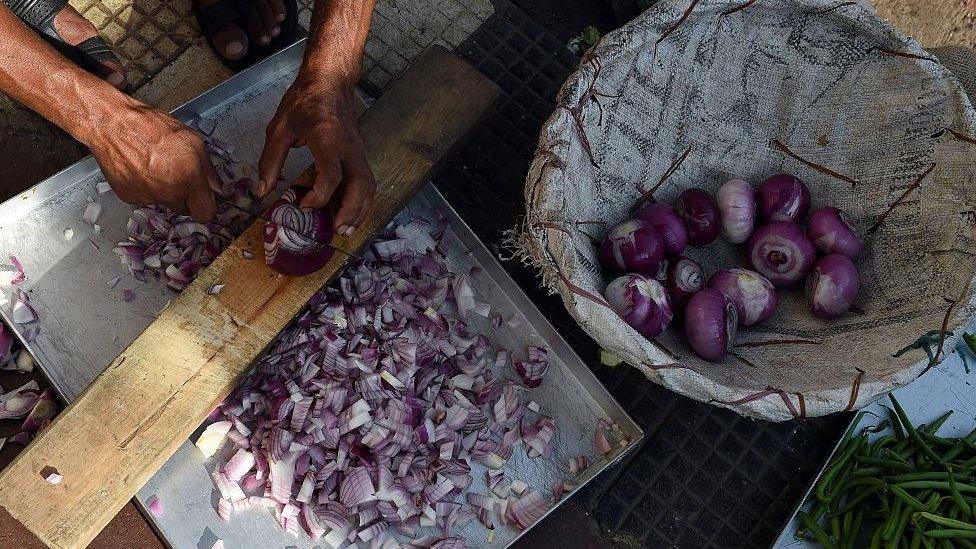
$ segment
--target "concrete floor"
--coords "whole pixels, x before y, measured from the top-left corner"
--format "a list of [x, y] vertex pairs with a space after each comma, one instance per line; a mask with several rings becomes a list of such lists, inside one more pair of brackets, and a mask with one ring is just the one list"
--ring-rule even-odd
[[[0, 95], [0, 163], [3, 173], [0, 183], [0, 201], [4, 200], [76, 161], [87, 154], [84, 147], [31, 112]], [[976, 0], [874, 0], [878, 14], [917, 39], [926, 47], [960, 46], [976, 48]], [[190, 56], [176, 59], [172, 65], [160, 69], [155, 79], [135, 94], [145, 100], [165, 108], [172, 108], [217, 83], [227, 76], [226, 70], [209, 55], [209, 50], [197, 40], [186, 46]], [[162, 546], [137, 510], [130, 503], [99, 537], [93, 547], [117, 547], [156, 548]], [[17, 431], [20, 421], [0, 421], [0, 436]], [[16, 448], [8, 444], [0, 456], [0, 468], [12, 458]], [[0, 382], [3, 387], [18, 386], [16, 380], [4, 378]], [[83, 4], [86, 0], [74, 0], [73, 4]]]

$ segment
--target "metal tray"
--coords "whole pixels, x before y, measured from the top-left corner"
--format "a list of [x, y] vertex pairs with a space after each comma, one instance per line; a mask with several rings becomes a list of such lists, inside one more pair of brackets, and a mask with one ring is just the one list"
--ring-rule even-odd
[[[59, 393], [68, 401], [76, 397], [98, 373], [149, 325], [174, 294], [159, 283], [142, 284], [124, 274], [111, 248], [125, 237], [124, 228], [130, 208], [110, 193], [98, 195], [95, 187], [102, 178], [95, 162], [90, 157], [0, 205], [0, 259], [15, 254], [26, 267], [29, 278], [25, 285], [41, 318], [36, 338], [27, 344], [22, 326], [13, 326]], [[518, 350], [529, 343], [550, 345], [553, 362], [546, 381], [532, 396], [558, 424], [556, 450], [551, 461], [525, 459], [518, 451], [510, 463], [512, 475], [547, 493], [555, 480], [564, 477], [567, 458], [581, 453], [593, 457], [592, 438], [597, 417], [617, 423], [628, 442], [605, 459], [597, 460], [578, 478], [584, 484], [638, 446], [644, 435], [434, 187], [429, 184], [407, 209], [418, 216], [439, 213], [451, 224], [455, 237], [449, 240], [449, 260], [462, 269], [478, 265], [484, 270], [474, 281], [479, 297], [507, 317], [518, 312], [525, 322], [490, 332], [493, 343]], [[164, 540], [173, 547], [209, 547], [219, 537], [230, 547], [312, 547], [307, 536], [297, 538], [283, 532], [270, 513], [257, 509], [235, 514], [229, 523], [220, 522], [213, 507], [217, 497], [202, 456], [187, 441], [138, 494], [137, 499], [142, 506], [155, 494], [167, 510], [162, 517], [147, 516]], [[240, 159], [257, 159], [263, 142], [264, 127], [301, 63], [304, 43], [300, 43], [243, 72], [173, 112], [182, 121], [205, 115], [220, 120], [215, 136], [232, 146]], [[80, 218], [90, 198], [104, 205], [97, 236]], [[305, 150], [294, 150], [283, 174], [289, 180], [312, 162]], [[521, 534], [508, 527], [499, 529], [493, 546], [507, 546]], [[474, 527], [465, 533], [472, 545], [486, 545], [482, 529]], [[128, 304], [120, 301], [121, 289], [132, 288], [137, 298]], [[105, 281], [121, 275], [123, 280], [112, 290]], [[75, 233], [69, 241], [63, 234], [69, 227]], [[9, 321], [8, 311], [0, 309], [0, 316]]]

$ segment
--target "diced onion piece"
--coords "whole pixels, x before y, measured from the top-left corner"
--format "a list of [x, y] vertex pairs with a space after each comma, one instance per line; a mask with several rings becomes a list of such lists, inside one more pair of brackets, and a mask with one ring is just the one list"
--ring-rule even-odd
[[162, 504], [157, 495], [152, 495], [147, 502], [147, 509], [149, 513], [156, 517], [162, 517], [165, 513], [164, 508]]
[[82, 216], [82, 220], [86, 223], [93, 225], [97, 222], [102, 212], [102, 205], [96, 202], [90, 202], [87, 206]]
[[231, 421], [218, 421], [206, 427], [204, 431], [197, 440], [195, 444], [205, 458], [210, 458], [217, 452], [224, 441], [232, 425]]

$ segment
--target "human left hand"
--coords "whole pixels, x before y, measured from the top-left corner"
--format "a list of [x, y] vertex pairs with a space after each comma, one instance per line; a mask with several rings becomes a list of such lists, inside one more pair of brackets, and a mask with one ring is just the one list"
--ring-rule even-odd
[[363, 140], [359, 134], [353, 100], [354, 82], [303, 68], [285, 94], [273, 118], [267, 127], [265, 146], [259, 162], [258, 196], [263, 197], [275, 187], [290, 149], [295, 147], [308, 146], [316, 162], [316, 173], [313, 187], [302, 200], [300, 208], [320, 208], [330, 201], [341, 186], [341, 201], [334, 217], [334, 229], [338, 234], [351, 235], [362, 223], [374, 197], [376, 185], [374, 177], [366, 159]]

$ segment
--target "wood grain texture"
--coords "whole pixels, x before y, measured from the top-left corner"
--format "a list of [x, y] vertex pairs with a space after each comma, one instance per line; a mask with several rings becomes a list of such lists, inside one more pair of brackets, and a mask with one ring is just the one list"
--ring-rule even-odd
[[[256, 358], [319, 289], [341, 271], [347, 257], [338, 252], [320, 272], [304, 278], [281, 277], [259, 259], [243, 260], [241, 250], [247, 249], [262, 258], [262, 222], [257, 222], [242, 235], [206, 270], [0, 475], [0, 506], [49, 546], [61, 548], [84, 547], [163, 464], [231, 390]], [[425, 52], [400, 80], [359, 119], [368, 159], [378, 182], [377, 196], [366, 222], [353, 236], [334, 238], [336, 247], [357, 251], [398, 213], [429, 178], [430, 173], [489, 108], [497, 95], [497, 87], [474, 69], [439, 47]], [[58, 486], [46, 483], [39, 471], [52, 466], [65, 478]], [[226, 284], [219, 296], [207, 296], [206, 289], [215, 284]], [[296, 183], [313, 177], [309, 169]]]

